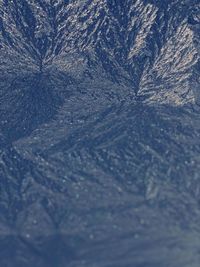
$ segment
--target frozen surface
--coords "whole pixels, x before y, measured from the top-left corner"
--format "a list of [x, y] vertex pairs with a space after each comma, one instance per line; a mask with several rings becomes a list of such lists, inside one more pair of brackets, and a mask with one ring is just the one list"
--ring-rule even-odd
[[0, 266], [5, 267], [200, 267], [200, 261], [200, 78], [200, 1], [175, 0], [167, 1], [140, 0], [0, 0]]

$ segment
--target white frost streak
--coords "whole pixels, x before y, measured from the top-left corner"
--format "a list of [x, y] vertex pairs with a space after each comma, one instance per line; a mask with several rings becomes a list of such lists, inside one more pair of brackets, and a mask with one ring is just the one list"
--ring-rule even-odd
[[152, 70], [145, 73], [142, 78], [140, 86], [141, 86], [141, 93], [146, 93], [151, 92], [151, 101], [158, 101], [172, 103], [176, 104], [184, 104], [184, 99], [188, 102], [187, 93], [192, 101], [193, 97], [190, 87], [189, 79], [192, 74], [192, 67], [196, 64], [197, 60], [197, 52], [194, 46], [193, 41], [193, 33], [188, 27], [186, 23], [178, 28], [176, 32], [167, 42], [162, 48], [159, 56], [155, 62]]
[[132, 48], [131, 47], [130, 51], [128, 55], [128, 59], [130, 59], [135, 56], [141, 52], [141, 49], [145, 47], [145, 41], [148, 35], [155, 20], [157, 12], [157, 8], [156, 8], [152, 5], [148, 5], [145, 7], [144, 7], [140, 5], [137, 11], [135, 11], [139, 13], [139, 17], [143, 18], [142, 19], [141, 23], [141, 27], [138, 33]]

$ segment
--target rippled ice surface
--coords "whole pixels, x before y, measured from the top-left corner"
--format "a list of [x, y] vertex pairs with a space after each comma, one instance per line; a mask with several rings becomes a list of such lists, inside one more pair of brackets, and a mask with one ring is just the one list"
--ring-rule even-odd
[[0, 267], [200, 267], [200, 96], [199, 92], [200, 54], [200, 5], [198, 1], [111, 0], [0, 0]]

